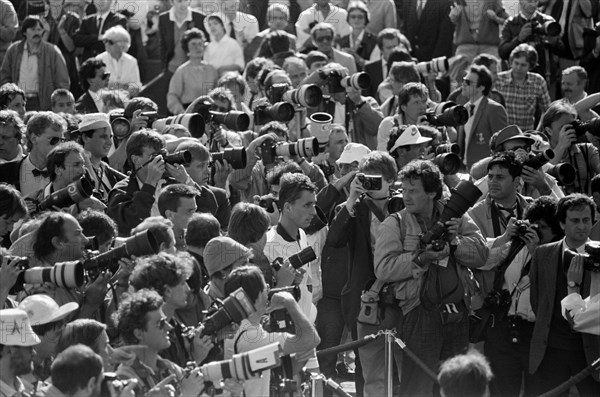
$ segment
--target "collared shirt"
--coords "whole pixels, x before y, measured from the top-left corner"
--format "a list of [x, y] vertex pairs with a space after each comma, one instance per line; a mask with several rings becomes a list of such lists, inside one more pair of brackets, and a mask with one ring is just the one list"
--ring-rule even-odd
[[347, 21], [347, 11], [344, 9], [330, 4], [330, 10], [327, 16], [324, 17], [322, 12], [316, 8], [315, 4], [301, 13], [296, 23], [297, 45], [297, 49], [299, 50], [303, 47], [305, 43], [310, 37], [310, 25], [315, 22], [317, 23], [326, 22], [332, 24], [334, 28], [336, 36], [342, 37], [350, 33], [350, 27]]
[[23, 197], [27, 197], [32, 195], [38, 192], [42, 189], [46, 187], [49, 182], [49, 178], [40, 175], [36, 176], [33, 175], [33, 170], [37, 169], [32, 163], [29, 156], [22, 162], [20, 173], [20, 190]]
[[124, 52], [119, 59], [115, 59], [106, 51], [97, 56], [96, 59], [102, 60], [106, 66], [106, 70], [111, 73], [109, 80], [109, 87], [114, 88], [114, 86], [132, 84], [139, 88], [142, 86], [137, 60], [132, 56]]
[[196, 65], [189, 61], [178, 67], [170, 81], [167, 97], [167, 108], [174, 114], [179, 114], [177, 107], [180, 104], [184, 106], [188, 105], [200, 96], [205, 95], [214, 87], [218, 77], [218, 73], [214, 67], [203, 61], [201, 65]]
[[175, 23], [175, 25], [179, 28], [181, 28], [186, 22], [190, 22], [193, 21], [192, 12], [191, 8], [188, 8], [187, 14], [185, 18], [181, 21], [177, 20], [174, 7], [172, 7], [169, 11], [169, 20]]
[[103, 112], [104, 105], [103, 101], [101, 97], [101, 90], [94, 92], [90, 90], [87, 91], [94, 102], [98, 110], [98, 112]]
[[[474, 107], [467, 122], [464, 127], [465, 133], [465, 140], [464, 145], [465, 147], [464, 154], [465, 152], [463, 161], [465, 165], [468, 164], [467, 156], [468, 148], [471, 136], [473, 131], [472, 130], [476, 113], [482, 100], [483, 96], [482, 96], [473, 103]], [[468, 108], [468, 104], [464, 106]]]
[[[12, 386], [8, 384], [1, 380], [0, 381], [0, 397], [24, 397], [29, 395], [26, 390], [24, 385], [19, 378], [20, 377], [15, 377], [15, 384]], [[16, 390], [15, 387], [13, 387], [16, 386]]]
[[534, 119], [536, 108], [539, 108], [540, 112], [544, 113], [549, 106], [551, 101], [545, 79], [537, 73], [528, 72], [524, 83], [518, 84], [513, 80], [512, 71], [510, 70], [499, 73], [496, 83], [496, 89], [504, 96], [508, 118], [508, 124], [516, 124], [523, 130], [535, 130]]
[[519, 11], [519, 15], [524, 21], [528, 22], [536, 18], [538, 14], [538, 13], [537, 9], [530, 18], [527, 18], [522, 11]]
[[25, 42], [19, 72], [19, 79], [18, 86], [24, 90], [26, 95], [38, 94], [39, 90], [39, 69], [38, 63], [39, 59], [38, 55], [40, 50], [34, 53], [29, 50], [28, 42]]
[[213, 37], [206, 47], [204, 55], [204, 60], [218, 70], [221, 66], [235, 65], [239, 66], [242, 71], [245, 65], [242, 47], [237, 40], [225, 35], [218, 43]]

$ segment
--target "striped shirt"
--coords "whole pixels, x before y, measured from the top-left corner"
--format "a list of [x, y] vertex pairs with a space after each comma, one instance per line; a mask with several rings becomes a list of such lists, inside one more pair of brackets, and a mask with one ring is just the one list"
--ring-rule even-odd
[[527, 77], [524, 83], [516, 83], [512, 77], [511, 70], [499, 73], [495, 85], [497, 90], [504, 96], [508, 118], [508, 124], [517, 124], [523, 131], [535, 129], [534, 122], [534, 118], [537, 107], [542, 115], [549, 106], [551, 102], [546, 82], [541, 75], [534, 73], [528, 72]]

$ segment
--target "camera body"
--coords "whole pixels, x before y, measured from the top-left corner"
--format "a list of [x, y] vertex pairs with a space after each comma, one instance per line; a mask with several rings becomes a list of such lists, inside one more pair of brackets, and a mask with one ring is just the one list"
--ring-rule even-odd
[[504, 289], [500, 290], [494, 289], [484, 298], [484, 307], [490, 310], [494, 311], [501, 310], [505, 309], [509, 307], [512, 301], [510, 293], [508, 290]]
[[[261, 144], [260, 148], [262, 161], [265, 165], [274, 163], [277, 157], [286, 157], [299, 156], [304, 158], [308, 158], [317, 155], [319, 152], [319, 144], [317, 138], [311, 137], [313, 138], [304, 138], [294, 142], [276, 142], [271, 139], [268, 139]], [[286, 105], [291, 106], [287, 102]]]
[[189, 165], [192, 161], [192, 157], [191, 152], [186, 150], [182, 150], [171, 154], [162, 154], [163, 159], [165, 163], [173, 165], [178, 164], [185, 166]]
[[552, 149], [548, 149], [544, 151], [536, 154], [530, 154], [528, 159], [525, 160], [522, 165], [530, 167], [537, 170], [554, 158], [555, 155]]
[[141, 111], [140, 116], [148, 117], [147, 124], [150, 128], [152, 126], [154, 122], [158, 120], [158, 113], [155, 111], [148, 111], [144, 112], [142, 112]]
[[257, 106], [254, 110], [254, 125], [264, 125], [272, 121], [286, 123], [290, 121], [294, 118], [295, 112], [294, 106], [286, 102], [278, 102], [272, 105], [268, 104]]
[[[283, 309], [271, 311], [269, 318], [269, 322], [265, 329], [269, 332], [287, 332], [289, 333], [294, 332], [295, 328], [294, 324], [287, 310]], [[271, 289], [268, 294], [268, 299], [270, 303], [274, 294], [280, 292], [290, 292], [298, 302], [302, 294], [298, 285], [293, 285], [291, 286]]]
[[[119, 379], [116, 373], [112, 372], [104, 372], [104, 377], [101, 383], [100, 390], [100, 397], [113, 397], [113, 390], [115, 394], [114, 396], [119, 396], [124, 388], [126, 388], [130, 383], [132, 379]], [[136, 397], [140, 391], [138, 385], [134, 389]], [[110, 386], [108, 385], [112, 386], [112, 391]]]
[[600, 136], [600, 116], [593, 119], [585, 122], [578, 120], [571, 122], [571, 125], [575, 132], [578, 138], [581, 138], [585, 136], [586, 132], [588, 132], [596, 137]]
[[559, 23], [554, 21], [546, 21], [541, 23], [536, 19], [531, 20], [532, 34], [539, 36], [549, 36], [553, 37], [558, 36], [561, 32], [561, 27]]
[[516, 233], [518, 236], [524, 236], [527, 232], [529, 228], [529, 223], [523, 220], [518, 220], [514, 222], [516, 227], [517, 228]]
[[379, 175], [373, 175], [357, 174], [356, 176], [357, 178], [365, 189], [375, 191], [381, 190], [383, 178]]
[[320, 71], [320, 78], [326, 81], [328, 88], [330, 94], [346, 92], [346, 88], [351, 87], [356, 90], [363, 90], [369, 88], [370, 84], [370, 78], [368, 74], [363, 72], [359, 72], [349, 76], [345, 76], [338, 70], [331, 70], [327, 72]]
[[585, 244], [585, 254], [579, 254], [576, 252], [569, 250], [565, 250], [565, 265], [569, 266], [572, 259], [577, 255], [582, 255], [584, 258], [584, 269], [587, 271], [596, 272], [600, 272], [600, 242], [595, 241], [591, 241]]
[[271, 194], [266, 194], [268, 195], [264, 195], [259, 198], [258, 205], [263, 208], [269, 213], [273, 213], [274, 211], [273, 206], [273, 202], [278, 208], [278, 203], [277, 198], [276, 198]]

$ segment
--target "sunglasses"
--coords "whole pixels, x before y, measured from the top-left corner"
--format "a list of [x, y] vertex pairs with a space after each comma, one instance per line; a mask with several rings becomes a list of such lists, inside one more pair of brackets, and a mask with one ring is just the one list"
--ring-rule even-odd
[[105, 72], [99, 77], [103, 80], [105, 80], [109, 78], [111, 74], [111, 73], [107, 71]]
[[50, 137], [49, 144], [52, 146], [54, 146], [58, 144], [59, 143], [65, 142], [65, 139], [60, 137], [52, 137], [51, 139]]
[[463, 78], [463, 82], [466, 86], [470, 86], [474, 84], [476, 84], [476, 83], [466, 78]]
[[331, 36], [320, 36], [315, 38], [315, 41], [319, 43], [327, 41], [332, 41], [333, 39], [333, 37]]

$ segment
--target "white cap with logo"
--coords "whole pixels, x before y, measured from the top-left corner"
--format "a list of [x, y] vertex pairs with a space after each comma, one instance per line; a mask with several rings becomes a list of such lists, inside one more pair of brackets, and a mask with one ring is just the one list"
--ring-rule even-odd
[[8, 346], [20, 346], [25, 347], [34, 346], [40, 343], [40, 339], [33, 331], [28, 317], [26, 312], [20, 309], [5, 309], [0, 311], [0, 344]]
[[356, 161], [360, 163], [361, 159], [372, 151], [366, 146], [362, 144], [350, 142], [345, 146], [343, 151], [340, 157], [336, 162], [338, 164], [350, 164]]

